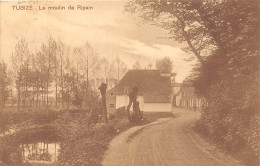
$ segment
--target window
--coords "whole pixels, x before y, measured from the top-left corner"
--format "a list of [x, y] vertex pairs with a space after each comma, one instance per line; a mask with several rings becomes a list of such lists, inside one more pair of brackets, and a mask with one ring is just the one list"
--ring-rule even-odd
[[110, 107], [114, 107], [114, 104], [110, 104]]

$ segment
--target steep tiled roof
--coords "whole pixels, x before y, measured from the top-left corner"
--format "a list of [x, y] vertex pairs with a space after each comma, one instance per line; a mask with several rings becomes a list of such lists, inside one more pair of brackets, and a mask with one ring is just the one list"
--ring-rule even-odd
[[130, 92], [134, 86], [137, 86], [139, 91], [138, 94], [143, 95], [144, 99], [144, 102], [149, 103], [166, 103], [170, 102], [171, 94], [172, 93], [170, 79], [169, 77], [161, 77], [160, 72], [159, 70], [129, 70], [120, 81], [118, 85], [113, 89], [114, 93], [118, 95], [123, 94], [124, 94], [124, 87], [128, 87], [128, 91]]

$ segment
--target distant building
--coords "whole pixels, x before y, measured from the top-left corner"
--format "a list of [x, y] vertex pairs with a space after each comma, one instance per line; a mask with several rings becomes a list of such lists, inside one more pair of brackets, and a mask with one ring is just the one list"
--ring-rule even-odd
[[176, 89], [175, 90], [173, 96], [173, 102], [175, 99], [175, 103], [173, 103], [173, 106], [182, 107], [180, 108], [195, 109], [200, 109], [205, 106], [207, 104], [203, 98], [199, 97], [195, 94], [195, 89], [192, 81], [187, 80], [182, 83], [183, 84], [177, 84], [172, 86]]
[[158, 70], [128, 70], [127, 72], [115, 87], [109, 90], [106, 95], [107, 101], [107, 108], [109, 114], [114, 114], [118, 108], [127, 106], [129, 102], [128, 95], [135, 85], [138, 89], [138, 99], [141, 111], [148, 112], [170, 112], [172, 105], [172, 83], [174, 83], [176, 74], [174, 73], [163, 73]]

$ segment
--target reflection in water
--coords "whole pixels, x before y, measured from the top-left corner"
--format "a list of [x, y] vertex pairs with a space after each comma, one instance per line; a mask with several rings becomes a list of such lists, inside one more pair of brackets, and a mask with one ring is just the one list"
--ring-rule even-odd
[[57, 161], [58, 154], [60, 149], [60, 147], [59, 143], [53, 143], [37, 142], [39, 143], [28, 144], [24, 144], [20, 145], [20, 146], [22, 150], [22, 157], [24, 162], [29, 161], [27, 162], [34, 161], [43, 161], [52, 162]]

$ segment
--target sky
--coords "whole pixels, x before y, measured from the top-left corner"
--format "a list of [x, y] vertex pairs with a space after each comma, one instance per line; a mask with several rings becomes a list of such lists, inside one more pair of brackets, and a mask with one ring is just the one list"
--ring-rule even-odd
[[[182, 51], [181, 48], [186, 45], [178, 43], [172, 40], [166, 39], [168, 35], [166, 31], [141, 20], [136, 14], [132, 15], [124, 11], [124, 6], [127, 1], [79, 1], [31, 2], [26, 2], [18, 4], [18, 2], [0, 2], [0, 56], [6, 63], [10, 63], [10, 58], [18, 39], [22, 37], [26, 39], [32, 51], [36, 51], [39, 47], [41, 43], [46, 41], [49, 35], [62, 41], [71, 47], [77, 47], [82, 46], [87, 40], [94, 48], [100, 57], [105, 57], [110, 60], [118, 56], [126, 63], [130, 70], [135, 62], [139, 61], [142, 66], [146, 66], [151, 62], [155, 68], [155, 60], [168, 56], [172, 59], [174, 68], [173, 71], [177, 73], [176, 81], [180, 82], [184, 80], [191, 70], [194, 63], [185, 61], [190, 55]], [[39, 10], [50, 6], [55, 7], [63, 6], [66, 10]], [[19, 10], [13, 9], [13, 6], [28, 6], [32, 6], [32, 10]], [[89, 10], [76, 9], [79, 5], [82, 7], [93, 7]], [[70, 5], [75, 7], [74, 10], [67, 10]]]

